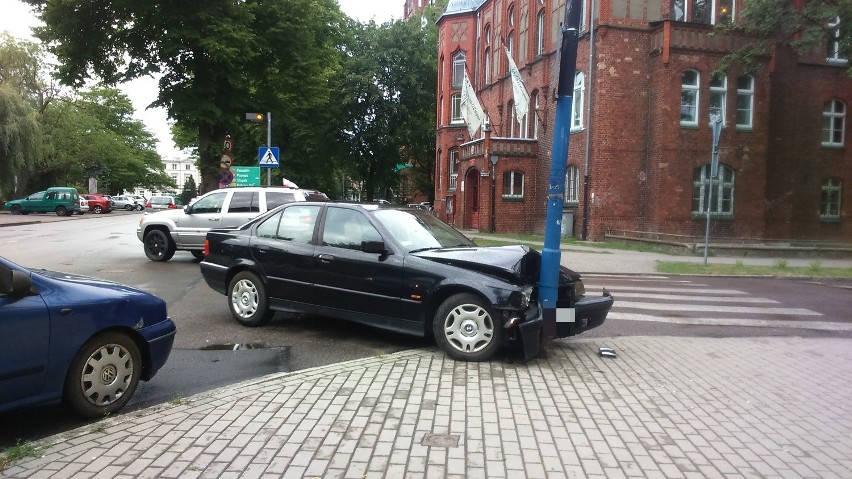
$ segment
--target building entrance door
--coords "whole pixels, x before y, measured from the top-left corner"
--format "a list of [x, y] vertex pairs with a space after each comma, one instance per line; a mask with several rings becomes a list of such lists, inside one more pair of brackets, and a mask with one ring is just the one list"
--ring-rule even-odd
[[466, 176], [465, 184], [466, 188], [465, 209], [466, 214], [464, 223], [466, 228], [474, 229], [478, 230], [480, 225], [479, 210], [479, 195], [480, 175], [478, 169], [471, 169]]

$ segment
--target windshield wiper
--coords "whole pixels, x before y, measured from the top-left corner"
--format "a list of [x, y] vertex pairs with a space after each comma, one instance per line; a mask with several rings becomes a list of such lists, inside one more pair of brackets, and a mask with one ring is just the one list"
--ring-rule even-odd
[[431, 250], [438, 249], [440, 249], [440, 247], [422, 247], [424, 248], [413, 249], [415, 250], [411, 250], [407, 253], [414, 253]]

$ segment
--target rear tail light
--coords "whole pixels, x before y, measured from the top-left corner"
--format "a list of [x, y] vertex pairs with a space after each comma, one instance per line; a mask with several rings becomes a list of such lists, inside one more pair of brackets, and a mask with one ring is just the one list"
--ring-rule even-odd
[[151, 208], [151, 206], [150, 202], [149, 202], [145, 204], [146, 209], [147, 208]]
[[210, 250], [209, 241], [205, 239], [203, 252], [205, 257], [209, 256]]
[[168, 207], [169, 209], [173, 209], [177, 208], [177, 205], [172, 203], [173, 204], [169, 204]]

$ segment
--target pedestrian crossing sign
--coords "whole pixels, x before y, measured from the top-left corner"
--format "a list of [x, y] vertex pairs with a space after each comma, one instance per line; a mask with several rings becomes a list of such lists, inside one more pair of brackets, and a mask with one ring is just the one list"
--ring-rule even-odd
[[259, 147], [258, 153], [259, 163], [259, 167], [276, 168], [280, 166], [279, 155], [279, 147]]

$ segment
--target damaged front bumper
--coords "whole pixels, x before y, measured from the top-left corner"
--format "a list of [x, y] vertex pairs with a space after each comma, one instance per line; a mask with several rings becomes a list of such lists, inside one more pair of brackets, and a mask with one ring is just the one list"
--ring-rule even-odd
[[548, 329], [544, 326], [549, 319], [556, 324], [552, 334], [555, 338], [563, 338], [576, 335], [601, 325], [604, 321], [614, 302], [614, 298], [608, 291], [604, 291], [601, 297], [584, 297], [572, 306], [570, 300], [557, 300], [557, 308], [549, 310], [543, 309], [540, 304], [530, 313], [524, 321], [510, 321], [505, 324], [507, 328], [517, 327], [519, 337], [523, 350], [524, 359], [529, 359], [538, 355], [541, 344]]

